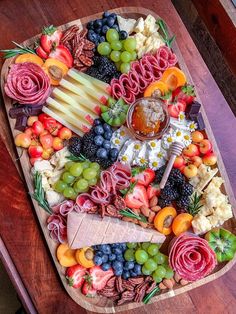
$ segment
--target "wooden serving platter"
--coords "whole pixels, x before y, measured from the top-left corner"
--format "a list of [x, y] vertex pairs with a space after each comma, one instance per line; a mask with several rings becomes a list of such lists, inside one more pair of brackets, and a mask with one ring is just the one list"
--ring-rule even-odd
[[[44, 210], [38, 206], [37, 202], [32, 198], [33, 205], [39, 221], [40, 225], [49, 248], [55, 265], [63, 285], [70, 296], [75, 302], [87, 310], [99, 313], [112, 313], [136, 308], [142, 306], [142, 303], [131, 303], [118, 306], [114, 306], [109, 299], [98, 297], [93, 299], [85, 297], [77, 290], [68, 286], [65, 276], [65, 268], [59, 265], [55, 255], [57, 244], [50, 238], [46, 223], [48, 216]], [[217, 155], [218, 161], [219, 175], [221, 175], [224, 180], [223, 192], [227, 194], [233, 209], [234, 217], [227, 221], [224, 225], [225, 228], [236, 234], [236, 202], [227, 174], [218, 148], [204, 109], [204, 103], [201, 110], [206, 127], [206, 132], [213, 145], [214, 151]], [[167, 292], [163, 292], [159, 295], [152, 298], [150, 302], [151, 303], [166, 299], [185, 292], [205, 284], [213, 280], [218, 278], [227, 272], [236, 262], [236, 255], [234, 259], [227, 263], [221, 264], [216, 268], [214, 273], [202, 279], [183, 287], [181, 286], [173, 290]], [[13, 136], [14, 136], [19, 132], [14, 129], [15, 121], [9, 117], [8, 112], [12, 105], [12, 102], [10, 98], [5, 95], [4, 88], [5, 80], [8, 72], [9, 66], [13, 61], [12, 59], [7, 59], [2, 67], [1, 78], [1, 87], [5, 106], [10, 126]], [[153, 15], [156, 18], [160, 18], [157, 14], [151, 10], [140, 7], [121, 7], [123, 8], [113, 9], [112, 11], [126, 18], [134, 18], [145, 17], [149, 14]], [[20, 157], [19, 161], [21, 165], [29, 193], [33, 193], [34, 189], [31, 174], [31, 167], [26, 150], [22, 151], [19, 147], [17, 151]], [[177, 55], [179, 67], [184, 71], [190, 83], [194, 83], [184, 61], [181, 53], [176, 43], [174, 43], [172, 48], [176, 55]], [[59, 27], [63, 30], [74, 24], [76, 24], [82, 27], [89, 21], [98, 18], [100, 18], [102, 13], [97, 14], [82, 18], [63, 25]], [[23, 42], [23, 45], [31, 46], [39, 36], [38, 35]], [[197, 99], [201, 104], [201, 101], [197, 94]]]

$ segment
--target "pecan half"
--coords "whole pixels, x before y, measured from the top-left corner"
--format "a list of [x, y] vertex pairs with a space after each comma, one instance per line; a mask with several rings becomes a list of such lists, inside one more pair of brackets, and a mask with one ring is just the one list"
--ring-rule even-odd
[[120, 276], [116, 278], [115, 285], [118, 292], [123, 292], [125, 290], [122, 284], [122, 280], [121, 276]]
[[114, 200], [114, 204], [117, 209], [117, 210], [121, 210], [126, 208], [126, 205], [124, 199], [120, 196], [115, 196]]

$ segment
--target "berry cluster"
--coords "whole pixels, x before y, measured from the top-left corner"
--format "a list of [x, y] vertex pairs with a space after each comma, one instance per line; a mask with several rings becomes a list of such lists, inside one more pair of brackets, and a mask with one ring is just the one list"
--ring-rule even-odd
[[87, 36], [88, 40], [92, 41], [96, 46], [100, 43], [105, 41], [105, 36], [108, 30], [111, 29], [115, 29], [118, 33], [119, 31], [119, 36], [120, 40], [126, 39], [128, 34], [124, 31], [120, 31], [119, 28], [117, 20], [117, 15], [114, 13], [105, 12], [104, 11], [102, 19], [98, 19], [88, 22], [87, 26], [88, 32]]
[[[193, 191], [193, 187], [190, 183], [186, 182], [184, 175], [181, 173], [179, 169], [172, 169], [167, 182], [165, 186], [161, 191], [160, 196], [158, 199], [158, 203], [162, 208], [171, 205], [171, 203], [175, 201], [176, 202], [176, 206], [181, 210], [186, 211], [190, 203], [190, 196], [192, 195]], [[164, 166], [159, 169], [156, 172], [155, 182], [159, 184], [161, 180], [165, 170], [165, 166]]]
[[116, 276], [121, 276], [125, 279], [128, 279], [130, 277], [136, 277], [141, 275], [141, 266], [133, 261], [126, 261], [124, 257], [124, 253], [127, 248], [125, 243], [117, 243], [115, 244], [107, 244], [97, 245], [93, 247], [95, 254], [93, 261], [97, 265], [101, 265], [102, 270], [106, 271], [112, 267]]
[[86, 74], [103, 81], [109, 84], [112, 79], [115, 78], [119, 78], [120, 74], [120, 72], [118, 72], [116, 67], [114, 63], [106, 57], [102, 56], [95, 56], [93, 59], [94, 63], [93, 66], [89, 67], [89, 68], [86, 72]]
[[95, 119], [94, 124], [91, 130], [82, 137], [81, 139], [73, 137], [69, 142], [69, 146], [68, 148], [71, 153], [76, 156], [80, 156], [80, 153], [92, 162], [97, 162], [101, 167], [105, 169], [111, 166], [117, 159], [119, 151], [115, 148], [111, 148], [111, 144], [110, 140], [112, 136], [113, 131], [110, 125], [104, 123], [99, 119]]

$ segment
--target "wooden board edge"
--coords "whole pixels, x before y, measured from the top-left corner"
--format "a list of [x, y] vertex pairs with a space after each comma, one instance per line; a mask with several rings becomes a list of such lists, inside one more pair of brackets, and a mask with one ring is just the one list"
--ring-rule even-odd
[[[45, 222], [48, 216], [38, 205], [36, 201], [32, 199], [33, 204], [42, 230], [53, 260], [63, 285], [70, 297], [78, 304], [88, 310], [99, 313], [111, 313], [118, 312], [143, 306], [143, 303], [131, 303], [119, 306], [105, 307], [98, 306], [87, 301], [82, 300], [81, 296], [72, 288], [68, 287], [65, 277], [62, 273], [64, 269], [58, 262], [56, 258], [55, 252], [57, 245], [49, 236], [49, 233]], [[175, 289], [153, 297], [150, 303], [154, 303], [158, 301], [163, 300], [188, 291], [205, 284], [213, 280], [218, 278], [227, 272], [236, 262], [236, 256], [234, 259], [226, 264], [222, 269], [200, 280], [183, 287]], [[235, 207], [236, 209], [236, 203], [232, 188], [227, 174], [218, 148], [214, 136], [203, 106], [202, 111], [201, 109], [207, 128], [207, 134], [212, 142], [217, 155], [220, 172], [225, 182], [226, 191], [230, 199], [230, 201], [234, 209], [234, 215], [236, 216]], [[133, 13], [143, 15], [152, 14], [155, 18], [159, 17], [156, 13], [149, 9], [140, 7], [122, 7], [110, 10], [110, 11], [122, 14], [123, 13]], [[10, 64], [10, 60], [6, 60], [3, 65], [1, 72], [1, 87], [5, 106], [10, 101], [4, 91], [4, 78]], [[84, 17], [62, 25], [58, 28], [64, 29], [74, 24], [83, 24], [87, 22], [87, 20], [94, 19], [101, 15], [102, 12], [86, 17]], [[192, 81], [191, 76], [178, 46], [175, 42], [173, 49], [177, 56], [182, 69], [187, 73], [187, 77]], [[33, 192], [33, 188], [28, 169], [27, 172], [22, 158], [20, 161], [27, 185], [31, 193]], [[24, 41], [23, 44], [28, 45], [32, 44], [38, 36], [38, 35]], [[7, 111], [7, 113], [12, 133], [14, 134], [14, 124], [12, 118], [11, 120]], [[20, 150], [16, 149], [19, 155]], [[24, 158], [29, 159], [25, 155]]]

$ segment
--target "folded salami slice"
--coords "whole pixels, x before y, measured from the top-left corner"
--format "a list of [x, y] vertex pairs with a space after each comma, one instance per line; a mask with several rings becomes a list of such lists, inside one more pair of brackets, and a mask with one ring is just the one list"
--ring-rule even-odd
[[216, 257], [214, 251], [210, 247], [207, 241], [197, 236], [193, 235], [189, 233], [185, 233], [174, 239], [171, 245], [169, 256], [169, 261], [170, 265], [180, 276], [182, 278], [188, 281], [195, 281], [203, 278], [212, 272], [215, 267], [217, 262]]
[[136, 83], [132, 80], [131, 80], [129, 75], [127, 74], [125, 74], [121, 76], [119, 80], [120, 84], [122, 84], [124, 88], [124, 90], [128, 90], [132, 92], [133, 94], [138, 95], [139, 93], [139, 87], [137, 83]]
[[115, 179], [117, 180], [116, 185], [116, 189], [118, 190], [127, 188], [130, 184], [131, 174], [131, 169], [129, 165], [126, 165], [119, 162], [115, 162], [109, 169]]

